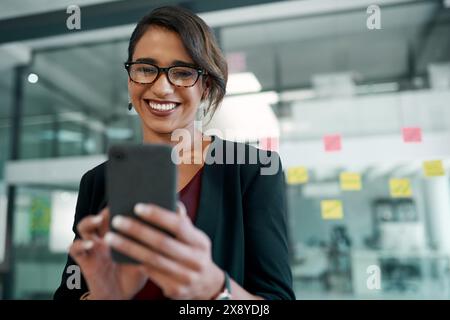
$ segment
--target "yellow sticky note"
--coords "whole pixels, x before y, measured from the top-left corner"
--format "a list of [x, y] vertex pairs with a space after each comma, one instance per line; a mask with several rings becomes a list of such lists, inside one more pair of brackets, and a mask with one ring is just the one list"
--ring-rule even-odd
[[300, 184], [308, 182], [309, 177], [308, 176], [308, 171], [306, 167], [292, 167], [287, 169], [287, 183], [290, 184]]
[[391, 196], [396, 198], [399, 197], [411, 197], [412, 195], [412, 191], [411, 184], [409, 179], [390, 179], [390, 188]]
[[443, 176], [445, 175], [445, 172], [443, 164], [441, 160], [434, 160], [432, 161], [426, 161], [423, 163], [423, 167], [424, 173], [426, 177]]
[[339, 200], [325, 200], [321, 201], [321, 208], [322, 218], [325, 219], [342, 219], [343, 217], [343, 209], [342, 202]]
[[348, 172], [344, 172], [340, 174], [340, 181], [341, 189], [344, 190], [361, 190], [362, 186], [361, 181], [361, 175], [357, 173]]

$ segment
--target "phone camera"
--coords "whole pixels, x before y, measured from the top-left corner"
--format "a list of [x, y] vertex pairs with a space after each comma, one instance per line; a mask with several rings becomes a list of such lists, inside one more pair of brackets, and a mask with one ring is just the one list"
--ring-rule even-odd
[[116, 159], [118, 160], [122, 160], [125, 159], [125, 153], [121, 151], [117, 150], [114, 151], [112, 156]]

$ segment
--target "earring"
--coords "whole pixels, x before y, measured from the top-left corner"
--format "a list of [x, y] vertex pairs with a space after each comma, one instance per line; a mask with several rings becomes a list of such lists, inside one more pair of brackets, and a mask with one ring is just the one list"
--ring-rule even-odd
[[130, 101], [128, 104], [128, 109], [130, 112], [133, 107], [132, 103]]

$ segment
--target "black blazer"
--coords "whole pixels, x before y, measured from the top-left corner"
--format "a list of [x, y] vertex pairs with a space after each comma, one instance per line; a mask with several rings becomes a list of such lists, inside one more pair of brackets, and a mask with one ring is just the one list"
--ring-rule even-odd
[[[285, 190], [284, 176], [278, 154], [274, 152], [259, 150], [252, 146], [223, 140], [213, 135], [213, 141], [208, 150], [207, 158], [210, 164], [205, 163], [202, 175], [200, 200], [195, 225], [209, 236], [212, 242], [212, 259], [219, 267], [227, 271], [232, 278], [250, 293], [269, 299], [296, 299], [292, 287], [292, 277], [289, 263]], [[84, 174], [81, 179], [73, 229], [77, 239], [79, 236], [75, 227], [80, 220], [90, 214], [96, 214], [107, 205], [105, 190], [105, 162]], [[86, 283], [82, 278], [81, 289], [68, 289], [66, 285], [70, 272], [66, 272], [68, 266], [77, 264], [69, 255], [60, 286], [54, 294], [54, 299], [79, 299], [82, 294], [88, 291]], [[268, 168], [276, 162], [279, 171], [271, 175], [261, 175], [261, 168]], [[245, 158], [236, 152], [245, 149]], [[268, 163], [267, 157], [272, 157], [272, 164]], [[228, 165], [227, 154], [233, 163]], [[257, 155], [256, 161], [249, 154]], [[223, 160], [222, 165], [219, 160], [221, 155]], [[211, 159], [216, 159], [216, 163], [212, 163]]]

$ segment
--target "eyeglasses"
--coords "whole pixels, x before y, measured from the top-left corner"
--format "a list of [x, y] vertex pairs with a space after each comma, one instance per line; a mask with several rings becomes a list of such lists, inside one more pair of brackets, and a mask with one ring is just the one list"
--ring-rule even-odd
[[160, 73], [166, 73], [169, 82], [173, 85], [179, 87], [191, 87], [195, 85], [198, 80], [200, 75], [206, 74], [203, 69], [186, 66], [171, 66], [166, 68], [162, 68], [152, 64], [143, 62], [125, 62], [125, 67], [131, 80], [140, 84], [152, 84], [159, 78]]

